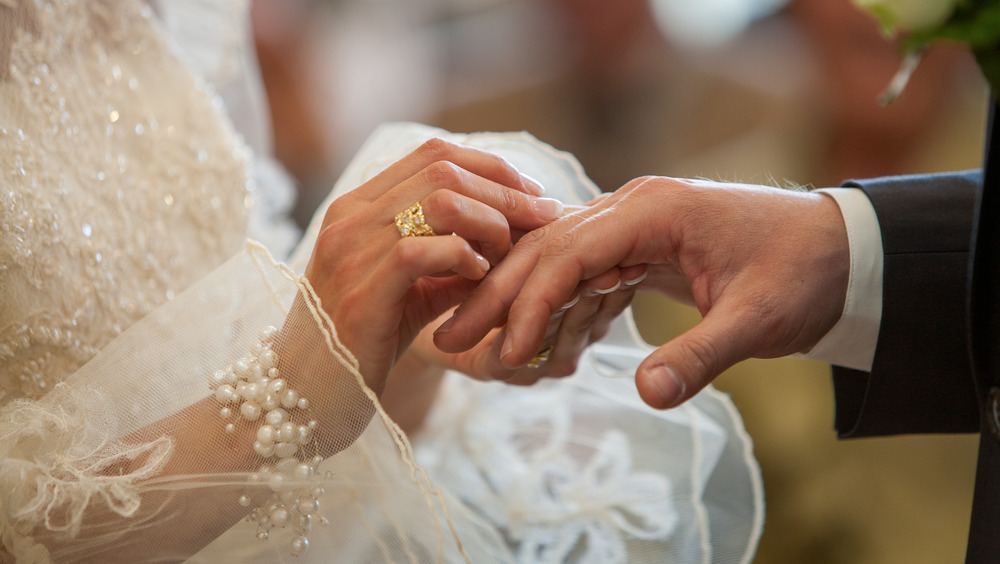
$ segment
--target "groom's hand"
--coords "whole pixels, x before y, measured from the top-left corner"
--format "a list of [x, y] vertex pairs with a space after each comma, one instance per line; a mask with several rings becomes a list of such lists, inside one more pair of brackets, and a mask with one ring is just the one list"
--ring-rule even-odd
[[480, 341], [468, 350], [452, 354], [443, 352], [433, 344], [429, 325], [414, 342], [412, 350], [426, 362], [459, 371], [472, 378], [482, 380], [498, 380], [517, 385], [531, 385], [543, 378], [562, 377], [574, 374], [581, 356], [587, 347], [606, 335], [612, 323], [631, 302], [638, 282], [645, 278], [645, 264], [622, 269], [615, 268], [581, 283], [570, 302], [549, 318], [539, 350], [544, 351], [529, 362], [511, 366], [504, 365], [507, 353], [504, 349], [507, 334], [504, 328], [494, 328]]
[[637, 179], [592, 206], [525, 235], [436, 334], [434, 343], [445, 352], [468, 350], [506, 319], [500, 361], [508, 369], [525, 365], [541, 349], [550, 320], [571, 299], [579, 284], [615, 268], [649, 265], [649, 276], [642, 286], [695, 304], [704, 317], [695, 327], [653, 352], [640, 366], [635, 378], [641, 397], [653, 407], [668, 408], [687, 400], [732, 364], [751, 357], [771, 358], [810, 349], [835, 324], [843, 308], [849, 273], [849, 250], [845, 225], [835, 201], [821, 194], [788, 191], [773, 188], [649, 177]]

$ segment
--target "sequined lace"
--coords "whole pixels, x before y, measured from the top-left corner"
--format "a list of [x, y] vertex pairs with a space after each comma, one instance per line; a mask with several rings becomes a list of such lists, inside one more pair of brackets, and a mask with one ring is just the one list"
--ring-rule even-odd
[[37, 397], [88, 360], [114, 337], [239, 249], [245, 229], [247, 208], [246, 151], [222, 117], [221, 102], [209, 85], [199, 82], [174, 58], [148, 6], [133, 0], [4, 0], [0, 2], [0, 63], [8, 62], [0, 75], [0, 302], [0, 404], [17, 397]]

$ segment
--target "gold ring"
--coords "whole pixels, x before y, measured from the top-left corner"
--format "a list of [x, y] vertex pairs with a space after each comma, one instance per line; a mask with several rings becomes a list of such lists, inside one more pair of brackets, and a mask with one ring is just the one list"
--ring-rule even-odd
[[548, 359], [554, 347], [550, 345], [544, 348], [540, 351], [528, 362], [526, 366], [530, 368], [539, 368], [541, 364], [545, 363]]
[[418, 202], [395, 216], [395, 224], [402, 238], [403, 237], [436, 236], [436, 232], [427, 223], [420, 203]]

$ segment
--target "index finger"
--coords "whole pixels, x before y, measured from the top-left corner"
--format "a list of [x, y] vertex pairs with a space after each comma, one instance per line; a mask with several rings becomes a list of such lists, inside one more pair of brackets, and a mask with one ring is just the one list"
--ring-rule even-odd
[[374, 200], [393, 187], [409, 179], [436, 162], [450, 162], [476, 175], [496, 183], [529, 195], [538, 196], [544, 194], [544, 189], [536, 181], [522, 174], [510, 163], [498, 155], [438, 138], [434, 138], [425, 142], [419, 147], [377, 175], [373, 179], [357, 189], [367, 200]]
[[511, 228], [530, 230], [543, 226], [562, 215], [563, 205], [555, 199], [531, 196], [479, 175], [451, 161], [436, 161], [378, 196], [373, 202], [377, 208], [387, 210], [401, 210], [437, 191], [453, 192], [483, 203], [496, 210], [505, 217]]
[[[538, 326], [531, 334], [544, 330], [551, 315], [561, 309], [582, 279], [582, 267], [571, 255], [549, 253], [548, 247], [585, 220], [585, 213], [563, 218], [525, 235], [480, 284], [466, 302], [459, 306], [454, 315], [435, 332], [434, 341], [436, 346], [446, 352], [461, 352], [469, 349], [486, 336], [490, 330], [500, 325], [521, 292], [534, 289], [542, 294], [526, 302], [531, 305], [539, 301], [543, 304], [535, 307], [536, 314], [523, 322], [533, 327]], [[539, 277], [538, 270], [543, 260], [547, 262], [544, 277]], [[505, 366], [519, 366], [525, 364], [527, 359], [515, 365], [505, 359]], [[527, 284], [528, 280], [544, 281]]]
[[466, 302], [460, 305], [451, 318], [439, 327], [434, 334], [434, 344], [442, 351], [452, 353], [462, 352], [470, 349], [478, 343], [493, 329], [501, 325], [502, 321], [521, 288], [523, 283], [531, 273], [539, 254], [539, 249], [535, 247], [528, 248], [518, 243], [489, 275], [483, 279]]
[[460, 307], [446, 333], [435, 339], [438, 346], [458, 351], [473, 345], [488, 329], [487, 324], [497, 324], [507, 310], [503, 365], [510, 367], [523, 365], [535, 354], [544, 338], [545, 327], [550, 316], [564, 305], [580, 282], [604, 273], [613, 267], [626, 267], [649, 260], [635, 252], [637, 232], [629, 230], [611, 208], [610, 200], [605, 200], [594, 209], [567, 216], [542, 229], [528, 234], [480, 285], [467, 302]]

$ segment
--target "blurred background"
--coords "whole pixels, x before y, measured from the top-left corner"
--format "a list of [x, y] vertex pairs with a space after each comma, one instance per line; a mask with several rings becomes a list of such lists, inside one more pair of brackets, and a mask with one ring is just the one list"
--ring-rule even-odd
[[[784, 185], [835, 186], [852, 177], [976, 168], [981, 164], [987, 89], [970, 55], [955, 47], [937, 46], [926, 55], [901, 98], [886, 108], [876, 102], [902, 60], [896, 48], [880, 35], [873, 20], [842, 0], [255, 0], [252, 12], [259, 59], [271, 107], [277, 156], [299, 182], [296, 220], [305, 224], [351, 156], [378, 123], [398, 120], [419, 121], [455, 131], [526, 130], [555, 147], [573, 152], [602, 190], [613, 190], [636, 176], [652, 174]], [[964, 556], [975, 464], [975, 436], [929, 436], [838, 441], [832, 429], [833, 401], [828, 366], [803, 359], [742, 362], [717, 380], [717, 387], [730, 394], [743, 414], [762, 467], [768, 507], [757, 563], [958, 563]], [[635, 312], [645, 338], [655, 345], [696, 323], [698, 313], [651, 295], [640, 295]]]

